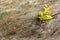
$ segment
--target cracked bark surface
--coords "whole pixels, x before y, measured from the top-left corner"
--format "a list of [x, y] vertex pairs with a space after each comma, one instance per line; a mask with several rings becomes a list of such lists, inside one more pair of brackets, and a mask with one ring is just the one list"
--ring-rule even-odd
[[[60, 40], [60, 0], [0, 0], [0, 40]], [[45, 3], [48, 4], [52, 5], [51, 15], [53, 16], [53, 19], [46, 21], [43, 23], [41, 23], [37, 18], [38, 16], [38, 12], [43, 10], [43, 7]]]

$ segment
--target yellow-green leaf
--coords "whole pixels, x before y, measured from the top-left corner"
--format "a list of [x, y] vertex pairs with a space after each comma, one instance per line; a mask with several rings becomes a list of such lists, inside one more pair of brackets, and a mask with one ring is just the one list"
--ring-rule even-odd
[[49, 13], [51, 8], [51, 6], [47, 6], [45, 3], [44, 12], [45, 13]]
[[48, 15], [46, 15], [47, 20], [52, 19], [52, 16]]

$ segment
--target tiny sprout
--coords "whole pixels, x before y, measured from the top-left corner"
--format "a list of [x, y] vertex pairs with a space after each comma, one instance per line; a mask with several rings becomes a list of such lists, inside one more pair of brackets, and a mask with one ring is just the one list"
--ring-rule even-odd
[[42, 12], [38, 12], [39, 18], [42, 22], [43, 21], [47, 20], [52, 19], [52, 16], [48, 15], [47, 13], [51, 12], [50, 11], [51, 6], [47, 6], [45, 3], [44, 11]]

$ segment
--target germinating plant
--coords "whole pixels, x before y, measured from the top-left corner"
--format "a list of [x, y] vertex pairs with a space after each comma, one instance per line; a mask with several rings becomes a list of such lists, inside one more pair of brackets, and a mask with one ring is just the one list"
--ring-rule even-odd
[[52, 16], [48, 14], [50, 12], [51, 6], [47, 6], [45, 3], [44, 7], [45, 5], [43, 12], [38, 12], [39, 17], [38, 15], [38, 17], [40, 20], [41, 21], [45, 21], [53, 18], [52, 17]]

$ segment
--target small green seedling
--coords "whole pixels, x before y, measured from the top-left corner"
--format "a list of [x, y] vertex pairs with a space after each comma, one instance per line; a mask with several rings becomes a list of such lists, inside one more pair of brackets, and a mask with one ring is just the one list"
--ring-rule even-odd
[[50, 10], [51, 6], [47, 6], [45, 3], [44, 11], [42, 12], [38, 12], [39, 18], [41, 21], [45, 21], [53, 18], [51, 17], [53, 16], [47, 14], [51, 11]]

